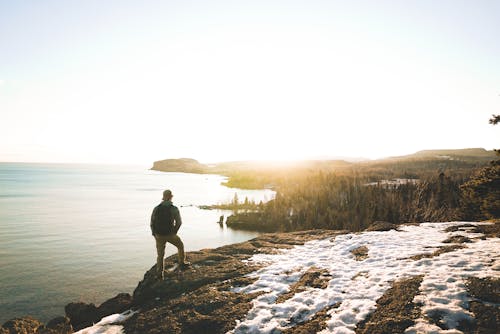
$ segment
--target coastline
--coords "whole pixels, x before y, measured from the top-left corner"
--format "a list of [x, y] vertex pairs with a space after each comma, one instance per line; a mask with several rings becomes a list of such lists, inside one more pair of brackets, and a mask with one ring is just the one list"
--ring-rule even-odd
[[[232, 199], [236, 192], [240, 198], [268, 198], [270, 192], [254, 191], [242, 191], [219, 186], [223, 179], [219, 176], [178, 173], [158, 173], [133, 167], [116, 170], [110, 167], [103, 169], [98, 166], [60, 165], [56, 168], [43, 164], [26, 164], [21, 168], [16, 164], [2, 168], [0, 214], [3, 222], [0, 228], [0, 250], [3, 268], [0, 278], [0, 325], [12, 318], [29, 315], [45, 322], [64, 313], [64, 306], [71, 301], [83, 301], [99, 304], [121, 292], [132, 293], [138, 282], [157, 256], [149, 228], [151, 210], [161, 197], [163, 186], [167, 185], [176, 191], [176, 203], [180, 208], [184, 224], [179, 232], [188, 251], [217, 247], [244, 241], [255, 237], [259, 233], [230, 230], [215, 223], [224, 212], [197, 209], [197, 205], [217, 203]], [[167, 247], [167, 256], [175, 252], [175, 247]]]
[[[154, 266], [146, 272], [134, 291], [133, 295], [120, 294], [97, 307], [93, 304], [71, 303], [66, 306], [66, 317], [59, 317], [44, 325], [38, 322], [38, 329], [31, 332], [53, 334], [70, 333], [68, 325], [75, 331], [91, 326], [115, 326], [114, 330], [127, 333], [218, 333], [232, 331], [236, 320], [244, 318], [258, 298], [264, 298], [265, 291], [250, 290], [245, 293], [242, 289], [256, 283], [257, 278], [254, 273], [262, 271], [267, 262], [248, 261], [256, 257], [271, 257], [297, 249], [308, 249], [301, 246], [309, 241], [314, 243], [324, 239], [327, 243], [366, 236], [370, 240], [381, 233], [391, 233], [388, 239], [406, 235], [410, 231], [423, 227], [432, 228], [448, 227], [442, 231], [442, 236], [449, 236], [448, 240], [435, 239], [441, 245], [432, 253], [424, 253], [405, 260], [414, 263], [427, 263], [444, 258], [453, 259], [455, 252], [474, 248], [477, 243], [485, 241], [497, 246], [500, 230], [500, 222], [476, 223], [432, 223], [405, 225], [375, 224], [365, 232], [353, 233], [347, 231], [315, 230], [286, 233], [269, 233], [241, 243], [187, 253], [193, 265], [184, 271], [174, 271], [176, 255], [165, 258], [167, 274], [163, 282], [154, 278]], [[417, 318], [420, 306], [412, 302], [422, 283], [422, 277], [417, 275], [410, 279], [398, 279], [377, 302], [377, 308], [369, 320], [359, 323], [357, 333], [398, 333], [412, 324], [419, 326]], [[498, 317], [500, 309], [492, 310], [490, 304], [498, 303], [500, 279], [488, 277], [486, 269], [484, 278], [469, 277], [466, 285], [468, 293], [476, 300], [471, 309], [476, 318], [474, 323], [468, 322], [467, 326], [491, 326], [491, 312]], [[331, 274], [314, 266], [293, 280], [288, 293], [279, 292], [279, 302], [284, 302], [297, 294], [313, 289], [325, 289], [332, 278]], [[318, 332], [328, 323], [329, 314], [340, 305], [333, 303], [330, 307], [305, 321], [299, 321], [283, 333]], [[363, 261], [370, 257], [373, 245], [367, 247], [359, 247], [345, 250], [363, 269]], [[37, 326], [36, 321], [27, 318], [18, 321], [18, 326], [23, 320], [26, 325]], [[108, 322], [115, 318], [116, 323], [109, 324], [100, 320], [107, 315]], [[362, 275], [351, 278], [356, 282], [363, 279]], [[0, 328], [0, 334], [13, 333]], [[398, 324], [393, 321], [399, 318], [403, 319]], [[412, 311], [406, 314], [409, 304]], [[478, 268], [472, 262], [470, 268]], [[417, 243], [423, 241], [411, 239]], [[132, 312], [119, 314], [127, 310]]]
[[[317, 238], [332, 237], [347, 231], [333, 231], [315, 230], [300, 232], [263, 234], [251, 240], [211, 249], [204, 249], [197, 251], [186, 252], [188, 258], [193, 264], [192, 268], [182, 273], [174, 272], [168, 272], [165, 281], [159, 282], [155, 277], [155, 266], [151, 267], [144, 275], [143, 279], [139, 282], [132, 295], [128, 293], [120, 293], [97, 306], [93, 303], [77, 302], [71, 302], [65, 306], [65, 315], [56, 317], [44, 324], [40, 321], [29, 316], [22, 316], [6, 321], [0, 329], [0, 334], [22, 333], [22, 331], [27, 329], [29, 333], [60, 334], [68, 334], [93, 325], [104, 317], [131, 309], [149, 309], [154, 308], [171, 299], [180, 297], [195, 290], [223, 281], [230, 282], [235, 285], [250, 282], [243, 276], [258, 268], [247, 264], [244, 262], [256, 253], [273, 253], [280, 249], [287, 249]], [[173, 254], [165, 259], [165, 268], [172, 268], [176, 263], [177, 255]]]

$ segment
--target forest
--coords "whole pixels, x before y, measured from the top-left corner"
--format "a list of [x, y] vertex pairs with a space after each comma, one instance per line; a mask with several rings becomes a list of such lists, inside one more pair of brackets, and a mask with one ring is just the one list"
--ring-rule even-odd
[[[264, 180], [272, 185], [276, 192], [275, 199], [265, 203], [252, 203], [247, 200], [241, 202], [236, 198], [225, 208], [231, 208], [234, 214], [225, 221], [229, 228], [255, 230], [266, 232], [307, 230], [312, 229], [327, 229], [361, 231], [374, 222], [386, 222], [396, 224], [405, 223], [436, 222], [461, 220], [465, 221], [495, 219], [500, 219], [500, 154], [493, 158], [489, 155], [471, 157], [466, 150], [462, 150], [458, 156], [430, 153], [401, 158], [329, 168], [320, 168], [328, 165], [311, 168], [291, 169], [277, 173], [242, 172], [240, 179], [251, 184], [252, 178]], [[499, 117], [495, 115], [489, 122], [496, 125], [499, 121]], [[238, 178], [232, 180], [237, 184]]]
[[226, 222], [228, 227], [264, 231], [293, 231], [309, 229], [343, 229], [360, 232], [374, 222], [381, 221], [397, 224], [411, 222], [467, 220], [479, 220], [500, 218], [500, 160], [496, 160], [484, 167], [467, 170], [431, 171], [425, 170], [418, 174], [411, 172], [411, 178], [404, 178], [373, 181], [377, 174], [366, 172], [341, 173], [317, 171], [312, 171], [281, 180], [274, 199], [265, 203], [252, 203], [247, 200], [240, 202], [237, 198], [225, 208], [231, 208], [234, 213]]
[[[204, 206], [203, 209], [215, 209], [232, 210], [233, 214], [227, 218], [226, 223], [229, 228], [261, 231], [266, 232], [317, 229], [329, 229], [359, 231], [364, 229], [374, 222], [403, 223], [417, 223], [429, 221], [480, 220], [500, 218], [500, 150], [490, 151], [480, 148], [452, 150], [425, 150], [406, 156], [388, 158], [372, 161], [349, 162], [341, 160], [315, 160], [295, 162], [274, 162], [270, 163], [246, 161], [204, 165], [193, 159], [169, 159], [155, 162], [152, 169], [163, 171], [173, 171], [220, 174], [228, 177], [224, 185], [235, 188], [252, 189], [270, 188], [276, 191], [275, 199], [265, 203], [254, 203], [246, 199], [234, 198], [231, 203]], [[491, 115], [490, 124], [495, 125], [500, 122], [500, 115]]]

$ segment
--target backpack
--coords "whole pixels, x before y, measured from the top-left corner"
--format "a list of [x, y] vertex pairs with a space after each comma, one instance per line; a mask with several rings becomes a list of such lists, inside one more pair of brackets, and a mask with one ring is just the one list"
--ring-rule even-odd
[[175, 233], [174, 218], [172, 212], [172, 205], [158, 204], [153, 210], [151, 218], [151, 226], [153, 234], [168, 235]]

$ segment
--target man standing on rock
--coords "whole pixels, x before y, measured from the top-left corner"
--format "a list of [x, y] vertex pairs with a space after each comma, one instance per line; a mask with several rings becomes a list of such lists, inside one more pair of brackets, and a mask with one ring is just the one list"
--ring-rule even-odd
[[163, 200], [159, 205], [154, 208], [151, 218], [151, 230], [156, 242], [157, 254], [157, 262], [156, 266], [157, 270], [157, 277], [163, 279], [165, 246], [166, 246], [167, 241], [177, 247], [178, 251], [179, 267], [181, 268], [190, 265], [190, 263], [186, 261], [183, 242], [177, 234], [182, 222], [178, 208], [172, 204], [172, 199], [173, 195], [170, 189], [163, 192]]

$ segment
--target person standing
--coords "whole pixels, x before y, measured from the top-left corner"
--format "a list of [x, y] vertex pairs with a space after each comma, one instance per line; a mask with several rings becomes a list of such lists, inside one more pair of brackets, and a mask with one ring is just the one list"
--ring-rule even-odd
[[157, 277], [163, 279], [164, 277], [164, 261], [165, 247], [167, 242], [177, 247], [178, 253], [178, 259], [179, 267], [184, 267], [190, 265], [186, 260], [184, 249], [184, 245], [177, 233], [182, 224], [182, 222], [179, 210], [172, 202], [173, 192], [167, 189], [163, 193], [162, 202], [154, 208], [151, 218], [150, 227], [156, 243], [157, 255], [156, 270], [157, 268]]

